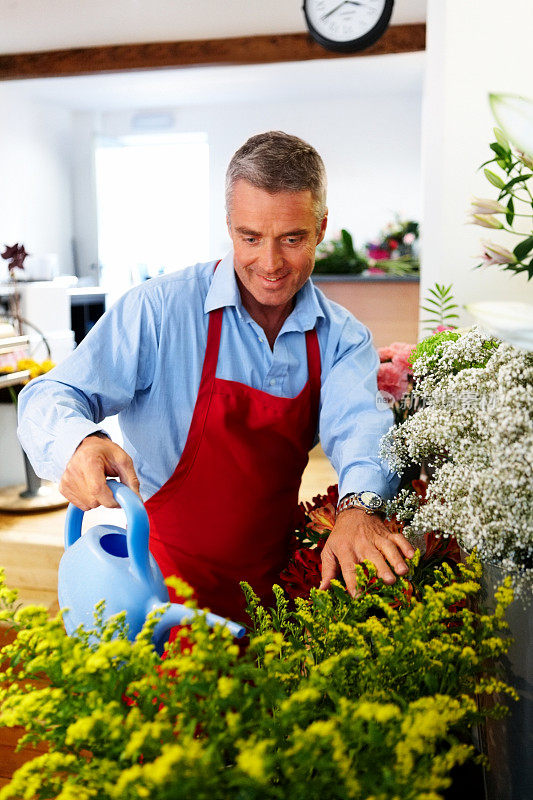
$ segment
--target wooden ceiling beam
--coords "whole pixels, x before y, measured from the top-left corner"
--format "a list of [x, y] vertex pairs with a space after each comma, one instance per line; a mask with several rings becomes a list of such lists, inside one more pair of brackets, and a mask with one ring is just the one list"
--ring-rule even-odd
[[339, 54], [324, 49], [305, 33], [286, 34], [199, 40], [129, 44], [7, 54], [0, 56], [0, 80], [69, 76], [181, 67], [261, 64], [267, 63], [350, 57], [360, 57], [419, 51], [425, 50], [426, 25], [422, 23], [393, 26], [371, 47], [353, 54]]

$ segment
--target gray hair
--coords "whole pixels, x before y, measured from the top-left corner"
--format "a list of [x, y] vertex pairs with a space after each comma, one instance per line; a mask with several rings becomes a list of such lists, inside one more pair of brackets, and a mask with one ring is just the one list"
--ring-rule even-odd
[[227, 169], [225, 190], [226, 212], [229, 217], [232, 203], [234, 186], [238, 180], [244, 180], [254, 186], [270, 193], [310, 191], [314, 202], [314, 209], [318, 232], [323, 218], [326, 212], [326, 195], [327, 183], [324, 165], [320, 155], [311, 145], [299, 138], [280, 131], [270, 131], [250, 137], [234, 154]]

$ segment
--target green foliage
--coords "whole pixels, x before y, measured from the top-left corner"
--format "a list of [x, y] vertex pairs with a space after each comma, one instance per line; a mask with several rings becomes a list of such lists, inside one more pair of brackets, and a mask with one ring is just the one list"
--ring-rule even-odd
[[459, 307], [454, 301], [454, 297], [452, 293], [452, 285], [446, 286], [435, 283], [435, 288], [428, 288], [428, 294], [424, 299], [421, 308], [430, 314], [430, 317], [421, 321], [430, 324], [425, 328], [433, 331], [440, 326], [446, 326], [455, 327], [450, 324], [450, 320], [458, 318], [458, 314], [453, 311]]
[[315, 264], [315, 272], [319, 274], [359, 274], [365, 270], [368, 266], [368, 262], [366, 258], [358, 253], [354, 247], [352, 235], [345, 229], [341, 229], [340, 238], [331, 240], [327, 243], [321, 244], [317, 249], [317, 256]]
[[482, 342], [480, 351], [473, 357], [471, 353], [462, 350], [458, 347], [452, 359], [444, 358], [448, 356], [447, 343], [461, 339], [461, 333], [457, 331], [441, 331], [420, 341], [409, 356], [409, 361], [416, 375], [434, 373], [456, 374], [466, 368], [484, 368], [488, 361], [500, 344], [499, 340], [488, 338]]
[[438, 354], [441, 343], [448, 341], [455, 341], [460, 338], [460, 333], [452, 331], [442, 331], [427, 337], [418, 343], [410, 355], [408, 361], [413, 367], [418, 359], [424, 356], [432, 357]]
[[[249, 647], [243, 654], [225, 629], [209, 630], [200, 616], [184, 634], [193, 648], [171, 645], [166, 659], [160, 660], [149, 643], [155, 619], [150, 620], [133, 645], [125, 638], [123, 618], [102, 624], [101, 612], [96, 624], [99, 644], [84, 633], [73, 639], [65, 636], [60, 617], [50, 620], [42, 608], [13, 609], [14, 594], [0, 587], [4, 605], [0, 617], [16, 629], [18, 638], [1, 653], [10, 663], [0, 679], [0, 725], [25, 727], [25, 742], [46, 741], [50, 751], [20, 767], [10, 784], [0, 791], [0, 799], [17, 798], [72, 800], [188, 799], [295, 800], [366, 798], [387, 800], [438, 800], [450, 782], [449, 771], [472, 756], [472, 747], [464, 742], [467, 729], [481, 719], [475, 698], [499, 691], [514, 694], [495, 674], [495, 659], [508, 650], [503, 615], [513, 595], [507, 585], [498, 590], [495, 613], [476, 613], [469, 603], [479, 595], [480, 564], [473, 559], [460, 568], [459, 580], [446, 564], [435, 572], [433, 584], [424, 586], [421, 600], [405, 598], [405, 580], [386, 590], [396, 594], [400, 606], [396, 610], [378, 594], [365, 595], [364, 588], [377, 582], [373, 566], [355, 567], [363, 595], [353, 600], [337, 582], [329, 592], [312, 590], [310, 602], [299, 600], [292, 612], [280, 587], [276, 587], [276, 609], [264, 609], [249, 587], [245, 587], [253, 623]], [[417, 556], [411, 563], [411, 574], [416, 570]]]

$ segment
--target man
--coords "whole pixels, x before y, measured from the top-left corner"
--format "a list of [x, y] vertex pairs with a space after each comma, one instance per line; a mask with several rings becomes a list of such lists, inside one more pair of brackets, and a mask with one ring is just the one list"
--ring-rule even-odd
[[[151, 281], [128, 292], [101, 320], [65, 363], [26, 387], [20, 396], [20, 439], [39, 475], [60, 481], [61, 492], [82, 510], [116, 504], [106, 484], [106, 476], [116, 476], [143, 497], [150, 519], [150, 548], [165, 575], [178, 574], [194, 587], [199, 604], [228, 617], [243, 619], [244, 602], [238, 581], [246, 579], [267, 603], [272, 585], [286, 561], [288, 534], [292, 528], [301, 476], [318, 431], [325, 451], [339, 475], [341, 501], [336, 523], [323, 552], [322, 589], [342, 570], [348, 591], [357, 592], [353, 564], [369, 558], [387, 583], [408, 570], [403, 559], [414, 552], [403, 536], [390, 534], [371, 508], [390, 492], [395, 479], [378, 457], [378, 440], [391, 424], [390, 412], [376, 409], [377, 358], [368, 331], [344, 309], [326, 299], [310, 282], [317, 245], [323, 240], [327, 222], [325, 170], [319, 154], [304, 141], [277, 131], [250, 138], [232, 157], [226, 179], [227, 224], [234, 250], [218, 263], [201, 264]], [[124, 450], [109, 439], [99, 424], [104, 417], [118, 413], [124, 440]]]

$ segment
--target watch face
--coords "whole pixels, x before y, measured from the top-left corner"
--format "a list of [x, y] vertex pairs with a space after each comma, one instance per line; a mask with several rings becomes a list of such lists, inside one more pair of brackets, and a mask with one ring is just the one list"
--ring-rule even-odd
[[369, 491], [364, 491], [359, 494], [359, 498], [362, 504], [369, 508], [375, 509], [380, 507], [383, 503], [382, 498], [376, 493]]
[[391, 15], [394, 0], [307, 0], [304, 4], [304, 11], [310, 32], [319, 43], [330, 49], [350, 51], [360, 49], [367, 46], [377, 39], [385, 31]]

